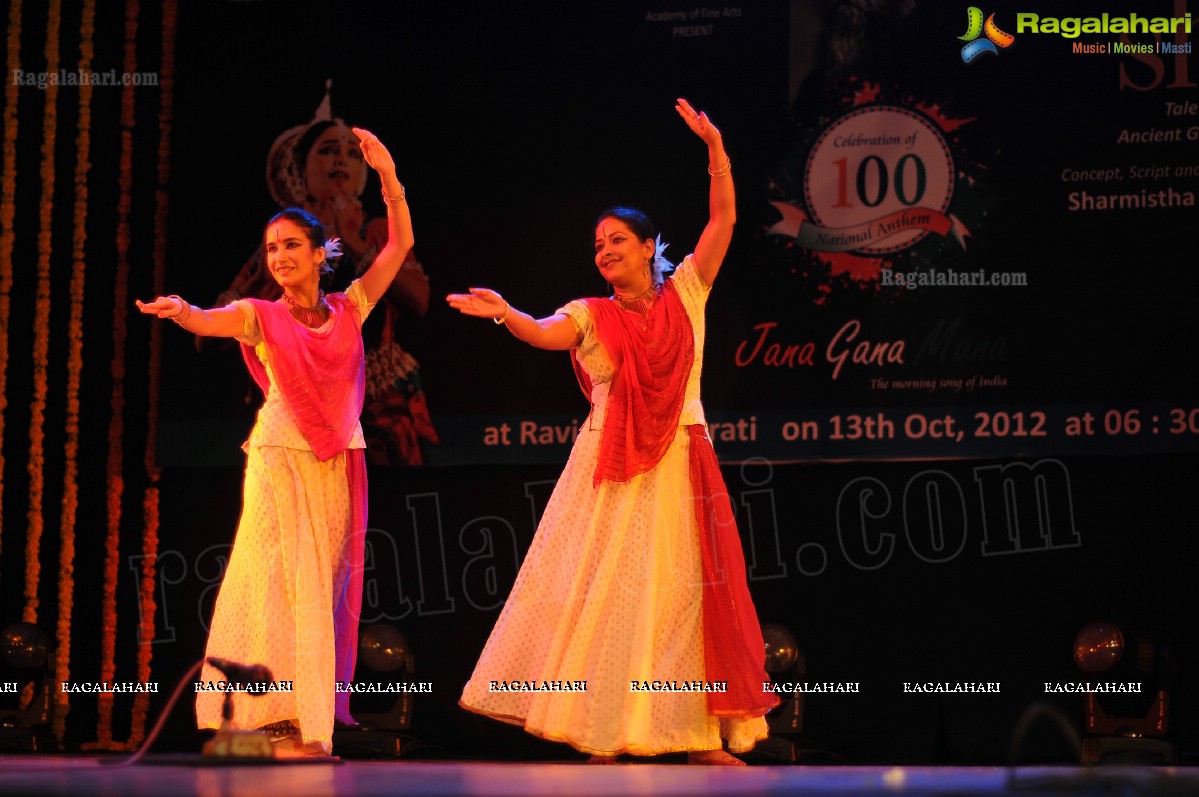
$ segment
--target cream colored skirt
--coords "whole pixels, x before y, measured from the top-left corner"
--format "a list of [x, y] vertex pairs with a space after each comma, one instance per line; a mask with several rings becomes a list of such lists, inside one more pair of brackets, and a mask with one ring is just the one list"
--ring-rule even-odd
[[[289, 719], [299, 726], [305, 742], [318, 742], [329, 753], [334, 721], [335, 676], [334, 595], [340, 594], [349, 571], [342, 553], [352, 521], [344, 453], [322, 464], [311, 451], [275, 447], [248, 448], [242, 514], [232, 552], [216, 604], [205, 655], [269, 667], [276, 682], [291, 681], [292, 691], [274, 691], [262, 695], [234, 694], [234, 724], [246, 730]], [[196, 707], [199, 728], [217, 728], [221, 725], [222, 692], [197, 692]], [[206, 663], [201, 680], [206, 683], [220, 681], [224, 676]]]
[[[702, 615], [702, 565], [689, 477], [689, 434], [683, 426], [657, 468], [623, 483], [592, 484], [600, 431], [582, 429], [556, 487], [512, 590], [460, 700], [464, 708], [524, 727], [535, 736], [565, 742], [586, 753], [650, 755], [671, 752], [721, 749], [723, 736], [733, 751], [746, 751], [768, 734], [765, 719], [733, 720], [709, 716], [704, 692], [632, 692], [631, 681], [705, 681]], [[495, 691], [490, 682], [586, 681], [586, 692]]]

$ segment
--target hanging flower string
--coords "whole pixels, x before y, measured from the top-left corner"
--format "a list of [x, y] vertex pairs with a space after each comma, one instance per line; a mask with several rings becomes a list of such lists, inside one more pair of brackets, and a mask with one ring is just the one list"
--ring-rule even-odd
[[[42, 194], [40, 205], [32, 364], [33, 368], [33, 396], [31, 407], [28, 471], [30, 480], [26, 558], [25, 603], [23, 618], [25, 622], [36, 624], [39, 604], [40, 556], [41, 539], [44, 528], [43, 498], [44, 494], [44, 413], [46, 405], [50, 307], [50, 277], [55, 166], [54, 160], [57, 125], [56, 104], [58, 92], [56, 85], [47, 85], [44, 97], [42, 156], [41, 164]], [[58, 46], [61, 18], [61, 0], [51, 0], [48, 7], [45, 53], [47, 70], [52, 73], [59, 69]]]
[[[158, 546], [159, 514], [159, 471], [156, 460], [161, 350], [161, 324], [153, 324], [151, 336], [149, 363], [149, 410], [145, 465], [149, 480], [144, 501], [144, 524], [138, 659], [139, 680], [144, 683], [150, 679], [156, 611], [156, 558]], [[163, 5], [162, 30], [162, 57], [159, 123], [158, 184], [156, 195], [155, 230], [153, 261], [153, 294], [160, 295], [164, 292], [169, 194], [167, 190], [170, 173], [170, 142], [173, 118], [174, 50], [177, 16], [176, 0], [166, 0]], [[149, 705], [149, 693], [141, 692], [135, 695], [129, 745], [132, 749], [140, 746], [145, 730]]]
[[[4, 441], [5, 419], [7, 407], [7, 374], [9, 343], [8, 333], [11, 307], [10, 298], [13, 279], [13, 266], [16, 166], [15, 154], [18, 129], [17, 107], [18, 103], [18, 87], [14, 81], [5, 81], [5, 102], [3, 119], [2, 175], [0, 179], [0, 442]], [[7, 31], [7, 74], [11, 75], [20, 68], [21, 0], [11, 0]], [[2, 552], [3, 502], [5, 459], [0, 444], [0, 552]]]
[[[82, 323], [86, 266], [85, 248], [88, 201], [87, 179], [89, 170], [92, 86], [82, 85], [79, 91], [79, 111], [76, 140], [75, 193], [72, 270], [68, 332], [63, 498], [58, 586], [58, 615], [54, 684], [70, 681], [71, 624], [73, 617], [75, 538], [78, 502], [79, 395], [82, 369], [83, 343]], [[85, 0], [82, 8], [80, 28], [80, 72], [90, 71], [94, 52], [94, 0]], [[61, 741], [65, 733], [66, 718], [70, 710], [68, 695], [57, 689], [53, 719], [55, 737]]]
[[[122, 89], [120, 119], [120, 152], [118, 164], [118, 223], [115, 237], [117, 265], [114, 283], [111, 416], [108, 440], [107, 481], [108, 519], [101, 627], [101, 682], [112, 682], [115, 673], [116, 605], [121, 517], [121, 500], [124, 494], [123, 466], [125, 351], [127, 332], [130, 228], [134, 113], [134, 88], [129, 84]], [[124, 70], [132, 75], [136, 70], [136, 38], [139, 8], [138, 0], [127, 0], [125, 7]], [[96, 747], [114, 750], [112, 736], [112, 693], [101, 693], [99, 697]]]

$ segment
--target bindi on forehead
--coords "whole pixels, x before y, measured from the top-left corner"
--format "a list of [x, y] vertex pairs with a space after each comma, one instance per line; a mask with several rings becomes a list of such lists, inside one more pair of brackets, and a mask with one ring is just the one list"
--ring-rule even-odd
[[601, 223], [597, 240], [605, 239], [623, 230], [618, 225], [606, 221]]
[[297, 230], [291, 230], [286, 222], [279, 222], [270, 226], [266, 231], [265, 238], [267, 242], [281, 243], [290, 240], [304, 240], [302, 234]]

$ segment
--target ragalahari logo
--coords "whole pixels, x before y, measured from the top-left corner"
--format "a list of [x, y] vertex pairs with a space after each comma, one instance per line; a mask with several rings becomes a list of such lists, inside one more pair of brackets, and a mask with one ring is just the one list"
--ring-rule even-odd
[[984, 24], [984, 14], [980, 8], [972, 6], [967, 9], [967, 32], [957, 39], [967, 42], [960, 53], [964, 63], [968, 64], [984, 53], [998, 54], [998, 50], [1010, 47], [1016, 41], [1014, 36], [1001, 30], [994, 22], [994, 13], [987, 17]]

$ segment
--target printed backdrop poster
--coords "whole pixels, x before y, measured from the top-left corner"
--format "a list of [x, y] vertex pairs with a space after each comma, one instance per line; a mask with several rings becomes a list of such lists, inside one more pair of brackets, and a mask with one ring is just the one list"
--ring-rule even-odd
[[[406, 397], [419, 385], [434, 432], [410, 433], [428, 463], [561, 462], [588, 407], [575, 390], [565, 357], [527, 349], [500, 330], [449, 313], [440, 296], [476, 284], [497, 288], [518, 307], [542, 316], [576, 296], [604, 294], [588, 252], [592, 219], [617, 201], [643, 206], [659, 223], [675, 260], [687, 253], [705, 219], [703, 155], [671, 116], [674, 95], [687, 95], [721, 125], [735, 166], [740, 216], [733, 248], [711, 301], [705, 374], [707, 403], [718, 453], [726, 461], [957, 457], [1193, 451], [1199, 441], [1199, 403], [1191, 383], [1196, 335], [1188, 221], [1195, 214], [1196, 72], [1185, 2], [1161, 0], [1148, 5], [1043, 3], [1007, 8], [906, 2], [697, 5], [674, 2], [540, 8], [531, 15], [496, 9], [388, 5], [368, 27], [347, 15], [320, 31], [291, 16], [279, 24], [310, 57], [283, 70], [252, 34], [272, 12], [270, 3], [228, 4], [239, 25], [197, 14], [189, 30], [218, 26], [233, 43], [218, 60], [190, 34], [181, 42], [181, 91], [191, 80], [219, 83], [220, 98], [181, 107], [180, 152], [218, 140], [227, 169], [219, 189], [180, 192], [174, 223], [172, 285], [201, 301], [217, 300], [255, 247], [258, 227], [275, 206], [260, 177], [273, 141], [285, 130], [313, 119], [328, 79], [333, 116], [375, 128], [396, 152], [412, 199], [419, 259], [430, 280], [428, 312], [402, 307], [386, 317]], [[167, 374], [200, 368], [211, 380], [168, 379], [162, 453], [174, 465], [179, 435], [209, 428], [208, 447], [185, 464], [233, 461], [256, 396], [230, 353], [195, 353], [177, 340]], [[215, 202], [221, 207], [224, 247], [202, 253], [185, 243], [191, 212]], [[204, 187], [198, 163], [184, 162], [174, 180]], [[366, 219], [383, 212], [372, 190], [359, 198]], [[633, 62], [611, 63], [616, 43], [641, 53]]]
[[767, 199], [779, 216], [753, 240], [754, 271], [773, 285], [748, 311], [737, 348], [714, 355], [737, 386], [729, 405], [745, 405], [749, 396], [766, 397], [757, 419], [763, 446], [777, 458], [932, 457], [1141, 452], [1195, 449], [1195, 394], [1189, 379], [1195, 328], [1185, 220], [1194, 215], [1197, 190], [1195, 80], [1185, 3], [1128, 9], [1088, 6], [1086, 19], [1059, 3], [1019, 10], [882, 3], [873, 18], [838, 28], [838, 10], [823, 17], [835, 30], [822, 65], [807, 78], [792, 105], [788, 144], [771, 176]]

